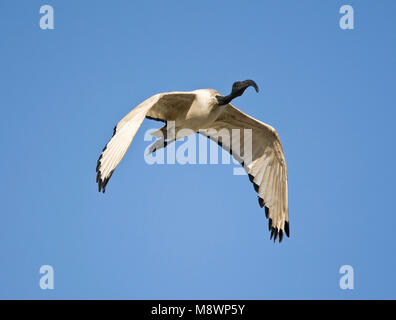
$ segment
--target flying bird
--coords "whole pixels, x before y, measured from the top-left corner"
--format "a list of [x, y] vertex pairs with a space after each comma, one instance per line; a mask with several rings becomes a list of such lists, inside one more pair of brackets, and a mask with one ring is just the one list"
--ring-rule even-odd
[[[114, 128], [113, 136], [104, 148], [97, 162], [96, 173], [99, 192], [105, 192], [108, 182], [117, 166], [125, 154], [142, 123], [145, 118], [164, 122], [166, 125], [152, 134], [160, 138], [153, 144], [150, 153], [160, 149], [175, 141], [174, 137], [170, 140], [166, 135], [168, 121], [173, 123], [175, 131], [187, 128], [204, 135], [217, 143], [226, 150], [243, 166], [258, 195], [258, 200], [260, 207], [265, 209], [265, 215], [269, 219], [268, 224], [271, 234], [270, 239], [282, 241], [284, 233], [289, 237], [288, 188], [287, 168], [281, 143], [278, 134], [274, 128], [242, 112], [230, 103], [234, 98], [242, 95], [250, 85], [258, 92], [259, 88], [252, 79], [233, 83], [231, 94], [224, 96], [214, 89], [201, 89], [188, 92], [169, 92], [157, 94], [149, 98], [130, 111]], [[244, 154], [244, 138], [240, 143], [239, 148], [233, 148], [231, 141], [224, 141], [218, 133], [223, 129], [229, 130], [236, 129], [242, 130], [251, 128], [252, 136], [252, 151], [249, 157]]]

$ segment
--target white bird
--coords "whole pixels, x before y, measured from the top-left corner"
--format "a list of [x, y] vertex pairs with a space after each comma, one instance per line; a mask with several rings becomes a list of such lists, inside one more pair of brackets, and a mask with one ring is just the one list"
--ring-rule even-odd
[[[253, 86], [258, 93], [258, 85], [252, 79], [240, 82], [234, 82], [230, 96], [223, 96], [214, 89], [202, 89], [189, 92], [170, 92], [157, 94], [147, 99], [131, 111], [115, 126], [113, 136], [103, 150], [98, 160], [96, 169], [99, 191], [105, 192], [106, 186], [115, 169], [123, 157], [142, 123], [145, 118], [164, 121], [166, 125], [153, 134], [161, 133], [162, 138], [158, 139], [151, 151], [164, 147], [176, 139], [166, 139], [167, 121], [174, 121], [174, 132], [188, 128], [205, 135], [232, 154], [235, 159], [243, 166], [258, 195], [258, 200], [260, 207], [264, 207], [266, 216], [269, 220], [269, 229], [275, 242], [278, 236], [281, 242], [284, 232], [289, 238], [288, 188], [287, 168], [281, 143], [278, 135], [274, 128], [249, 116], [229, 103], [236, 97], [241, 96], [248, 87]], [[222, 141], [217, 134], [222, 129], [230, 130], [235, 129], [252, 129], [252, 151], [250, 157], [244, 155], [244, 138], [240, 143], [239, 148], [234, 147], [230, 141]]]

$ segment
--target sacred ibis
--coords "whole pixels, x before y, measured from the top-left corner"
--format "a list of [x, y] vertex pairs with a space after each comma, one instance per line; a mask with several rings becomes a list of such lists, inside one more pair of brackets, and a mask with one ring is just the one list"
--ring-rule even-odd
[[[239, 82], [234, 82], [230, 95], [224, 96], [214, 89], [201, 89], [188, 92], [169, 92], [157, 94], [144, 101], [131, 111], [115, 126], [113, 136], [103, 150], [98, 160], [96, 169], [98, 189], [104, 193], [108, 182], [115, 169], [123, 157], [142, 123], [145, 118], [157, 120], [165, 122], [165, 126], [158, 130], [157, 133], [162, 133], [162, 138], [157, 140], [151, 152], [167, 145], [175, 140], [166, 138], [167, 122], [173, 121], [175, 131], [188, 128], [192, 132], [199, 132], [217, 143], [229, 152], [244, 167], [258, 195], [258, 200], [260, 207], [265, 208], [265, 214], [269, 221], [269, 229], [271, 233], [271, 239], [282, 241], [284, 232], [289, 238], [288, 193], [288, 183], [286, 163], [281, 143], [278, 135], [274, 128], [244, 113], [229, 103], [235, 98], [242, 95], [247, 88], [253, 86], [258, 93], [259, 89], [257, 85], [252, 79]], [[223, 129], [230, 130], [234, 129], [251, 129], [252, 145], [251, 155], [247, 158], [244, 151], [244, 140], [238, 142], [238, 148], [233, 148], [231, 141], [222, 141], [217, 133]]]

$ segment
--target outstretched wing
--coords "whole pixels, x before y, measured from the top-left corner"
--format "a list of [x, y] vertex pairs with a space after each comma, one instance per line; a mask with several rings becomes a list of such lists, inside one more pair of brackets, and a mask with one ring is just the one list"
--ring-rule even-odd
[[[269, 218], [269, 229], [274, 240], [279, 236], [279, 241], [282, 241], [284, 232], [289, 237], [288, 194], [288, 187], [287, 168], [281, 143], [278, 135], [274, 128], [247, 115], [230, 104], [227, 104], [223, 112], [215, 122], [210, 126], [215, 130], [209, 129], [199, 132], [203, 134], [219, 144], [223, 148], [232, 154], [236, 160], [240, 162], [247, 172], [256, 192], [258, 193], [258, 201], [260, 206], [265, 208], [266, 217]], [[244, 129], [251, 129], [252, 139], [252, 149], [250, 155], [246, 150], [244, 134]], [[229, 131], [230, 140], [224, 139], [220, 133], [224, 129]], [[239, 129], [239, 140], [232, 133], [232, 129]]]
[[191, 105], [195, 98], [195, 94], [190, 92], [169, 92], [155, 95], [147, 99], [131, 111], [121, 120], [117, 124], [114, 129], [113, 136], [104, 148], [98, 160], [96, 169], [97, 175], [96, 180], [98, 184], [99, 191], [105, 192], [105, 188], [115, 169], [122, 159], [130, 145], [145, 117], [152, 119], [164, 121], [183, 119], [187, 113]]

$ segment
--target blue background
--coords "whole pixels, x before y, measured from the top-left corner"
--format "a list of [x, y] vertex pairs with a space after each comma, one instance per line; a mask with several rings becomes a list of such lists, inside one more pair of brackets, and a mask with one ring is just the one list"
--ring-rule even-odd
[[[396, 218], [393, 202], [395, 195], [395, 143], [396, 1], [388, 1], [29, 1], [0, 1], [0, 79], [1, 131], [0, 298], [77, 299], [87, 298], [134, 299], [215, 299], [395, 298], [396, 268], [394, 230]], [[109, 184], [105, 195], [98, 193], [95, 178], [96, 162], [116, 123], [132, 108], [157, 92], [213, 88], [228, 94], [233, 81], [253, 78], [262, 89], [258, 95], [251, 89], [233, 102], [242, 110], [276, 128], [282, 141], [288, 166], [291, 238], [277, 245], [270, 241], [264, 211], [259, 208], [256, 195], [246, 176], [233, 176], [233, 165], [147, 165], [142, 154], [149, 143], [143, 139], [145, 131], [161, 124], [146, 120]], [[355, 12], [355, 30], [341, 30], [339, 9], [344, 3], [353, 5]], [[55, 11], [55, 30], [39, 29], [40, 5], [51, 4]], [[51, 264], [55, 271], [55, 290], [40, 290], [40, 265]], [[339, 268], [346, 264], [352, 265], [355, 272], [355, 290], [341, 290]]]

